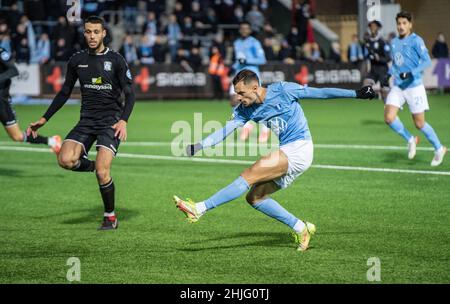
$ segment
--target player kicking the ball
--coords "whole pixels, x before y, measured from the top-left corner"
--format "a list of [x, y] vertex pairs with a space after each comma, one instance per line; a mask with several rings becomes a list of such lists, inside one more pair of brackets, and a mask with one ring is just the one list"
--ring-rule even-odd
[[243, 70], [237, 74], [233, 80], [233, 84], [238, 95], [240, 103], [234, 110], [232, 120], [228, 121], [223, 129], [217, 131], [198, 143], [187, 147], [187, 155], [192, 156], [199, 150], [213, 146], [221, 142], [236, 129], [251, 120], [257, 122], [265, 123], [280, 139], [280, 149], [269, 154], [259, 160], [249, 168], [245, 169], [238, 178], [229, 185], [204, 201], [196, 203], [190, 200], [183, 200], [174, 195], [175, 204], [186, 216], [189, 222], [195, 222], [208, 211], [237, 198], [248, 191], [246, 198], [247, 202], [255, 209], [287, 225], [294, 230], [293, 234], [299, 251], [303, 251], [308, 248], [311, 236], [316, 230], [315, 225], [299, 219], [290, 213], [269, 196], [275, 192], [288, 187], [296, 178], [302, 174], [311, 166], [313, 158], [313, 144], [306, 117], [300, 105], [297, 100], [307, 98], [352, 98], [371, 99], [375, 97], [372, 87], [368, 86], [356, 91], [351, 90], [328, 88], [319, 89], [288, 82], [278, 82], [270, 85], [266, 88], [260, 86], [258, 76], [250, 70]]
[[397, 115], [399, 110], [406, 101], [410, 109], [415, 126], [422, 132], [435, 149], [435, 155], [431, 162], [431, 166], [439, 166], [443, 161], [444, 157], [447, 152], [447, 148], [442, 145], [432, 126], [425, 121], [425, 113], [429, 108], [426, 92], [422, 80], [422, 71], [432, 64], [426, 47], [422, 38], [412, 32], [412, 17], [410, 13], [406, 12], [401, 12], [396, 16], [397, 26], [399, 36], [391, 41], [391, 54], [393, 62], [392, 66], [384, 82], [388, 85], [390, 76], [394, 76], [394, 85], [390, 91], [386, 101], [384, 117], [385, 121], [391, 129], [404, 138], [408, 143], [408, 158], [413, 159], [416, 154], [416, 147], [419, 138], [414, 136], [408, 131], [400, 120]]
[[[35, 137], [38, 129], [45, 125], [48, 121], [65, 103], [70, 96], [77, 79], [79, 80], [82, 99], [81, 103], [80, 120], [76, 126], [70, 131], [63, 143], [58, 159], [59, 165], [65, 169], [82, 172], [91, 172], [95, 170], [104, 206], [104, 218], [99, 230], [109, 230], [118, 228], [118, 222], [114, 211], [115, 203], [115, 187], [110, 174], [110, 169], [112, 161], [117, 152], [121, 140], [126, 140], [127, 134], [126, 126], [134, 104], [134, 94], [132, 88], [132, 78], [125, 59], [118, 53], [111, 50], [103, 44], [103, 40], [106, 35], [103, 18], [95, 16], [89, 16], [84, 23], [84, 35], [89, 48], [73, 55], [68, 61], [65, 83], [42, 118], [36, 122], [30, 124], [27, 132]], [[89, 150], [96, 140], [97, 152], [96, 160], [92, 161], [87, 158]], [[121, 91], [125, 96], [125, 104], [123, 105], [121, 99]]]

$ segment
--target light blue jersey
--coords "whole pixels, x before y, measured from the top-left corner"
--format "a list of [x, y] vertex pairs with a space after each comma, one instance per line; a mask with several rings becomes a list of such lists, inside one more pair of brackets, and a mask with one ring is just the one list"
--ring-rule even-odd
[[[244, 39], [240, 38], [234, 41], [234, 52], [236, 61], [233, 65], [236, 74], [243, 69], [247, 69], [255, 72], [260, 79], [259, 70], [259, 66], [265, 64], [266, 62], [265, 54], [260, 42], [255, 38], [251, 36]], [[245, 59], [245, 64], [240, 64], [238, 60], [241, 59]]]
[[308, 140], [312, 139], [307, 120], [301, 107], [297, 100], [307, 98], [356, 98], [356, 92], [352, 90], [329, 88], [318, 89], [300, 85], [296, 83], [288, 82], [277, 82], [268, 86], [265, 99], [262, 103], [257, 104], [255, 103], [247, 107], [241, 104], [234, 108], [232, 118], [223, 129], [217, 131], [206, 138], [201, 143], [203, 148], [214, 146], [222, 141], [237, 128], [242, 126], [249, 120], [266, 124], [279, 138], [280, 146], [284, 145], [297, 140]]
[[[391, 42], [391, 55], [393, 63], [390, 69], [390, 74], [394, 76], [394, 85], [399, 87], [403, 90], [409, 88], [415, 87], [423, 84], [422, 79], [422, 73], [424, 69], [431, 65], [431, 60], [428, 51], [422, 38], [414, 33], [402, 39], [398, 37], [394, 38]], [[401, 73], [407, 73], [412, 72], [412, 77], [402, 80], [399, 75]]]

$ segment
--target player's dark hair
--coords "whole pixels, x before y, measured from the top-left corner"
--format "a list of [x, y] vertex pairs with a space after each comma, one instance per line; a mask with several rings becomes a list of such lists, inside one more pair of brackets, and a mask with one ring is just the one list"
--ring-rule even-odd
[[243, 25], [247, 25], [251, 27], [251, 26], [250, 22], [246, 21], [241, 21], [239, 24], [239, 26]]
[[256, 73], [250, 70], [245, 69], [241, 71], [234, 77], [232, 82], [234, 86], [241, 81], [243, 81], [245, 85], [249, 84], [250, 82], [255, 81], [259, 83], [259, 79]]
[[105, 29], [105, 22], [103, 18], [98, 16], [93, 15], [88, 17], [87, 17], [84, 22], [84, 24], [89, 23], [97, 24], [101, 24], [103, 29]]
[[399, 18], [406, 18], [410, 23], [412, 20], [412, 14], [406, 11], [403, 11], [399, 12], [396, 16], [396, 20], [397, 22]]

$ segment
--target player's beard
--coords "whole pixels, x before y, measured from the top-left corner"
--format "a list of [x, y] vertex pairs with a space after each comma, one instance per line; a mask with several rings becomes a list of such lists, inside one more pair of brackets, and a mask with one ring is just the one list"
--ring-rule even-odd
[[91, 48], [88, 42], [88, 50], [90, 54], [95, 54], [99, 52], [97, 51], [103, 50], [105, 47], [103, 43], [103, 39], [101, 40], [100, 40], [98, 44], [95, 48]]

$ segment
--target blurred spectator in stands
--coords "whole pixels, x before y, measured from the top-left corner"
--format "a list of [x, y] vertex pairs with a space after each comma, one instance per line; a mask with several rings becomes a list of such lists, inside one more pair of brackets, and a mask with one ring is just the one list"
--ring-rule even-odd
[[265, 38], [274, 38], [275, 34], [275, 32], [272, 26], [269, 22], [265, 22], [265, 23], [261, 32], [259, 33], [258, 38], [260, 41], [264, 41]]
[[270, 16], [270, 8], [269, 1], [267, 0], [261, 0], [259, 6], [260, 10], [264, 16], [265, 19], [268, 20]]
[[443, 33], [439, 33], [435, 42], [432, 49], [432, 54], [434, 58], [448, 58], [449, 56], [449, 52], [445, 37]]
[[71, 56], [73, 52], [73, 50], [69, 48], [64, 38], [59, 38], [56, 42], [56, 44], [53, 50], [52, 57], [53, 60], [57, 62], [64, 62], [68, 61]]
[[295, 52], [297, 47], [301, 47], [302, 45], [300, 36], [297, 27], [291, 27], [291, 29], [290, 31], [286, 37], [286, 39], [291, 47], [292, 47], [294, 52]]
[[136, 19], [138, 11], [137, 8], [137, 0], [124, 0], [123, 7], [123, 14], [126, 26], [129, 32], [133, 33], [137, 32], [135, 24], [136, 24]]
[[350, 45], [348, 46], [347, 53], [348, 61], [356, 65], [360, 63], [364, 60], [364, 54], [362, 46], [356, 34], [352, 34], [352, 41]]
[[100, 6], [101, 4], [103, 4], [96, 0], [84, 0], [83, 3], [83, 5], [81, 5], [82, 11], [82, 17], [83, 19], [89, 16], [94, 15], [98, 15], [102, 10]]
[[224, 96], [224, 89], [222, 85], [222, 79], [227, 76], [228, 72], [228, 68], [224, 65], [224, 59], [222, 54], [217, 46], [212, 46], [210, 58], [209, 62], [208, 73], [211, 77], [213, 85], [213, 99], [223, 100]]
[[183, 22], [181, 26], [181, 29], [183, 36], [192, 36], [194, 33], [194, 28], [192, 20], [193, 19], [189, 16], [185, 16], [183, 20]]
[[263, 41], [263, 48], [266, 58], [267, 61], [272, 61], [276, 60], [276, 57], [273, 48], [273, 42], [272, 38], [270, 38], [266, 37]]
[[198, 20], [194, 22], [194, 34], [199, 36], [202, 37], [206, 35], [207, 29], [206, 30], [207, 26], [204, 23]]
[[11, 40], [8, 26], [5, 21], [2, 21], [0, 24], [0, 47], [4, 49], [9, 53], [11, 54], [12, 52], [11, 44]]
[[44, 33], [42, 33], [39, 38], [35, 47], [32, 52], [32, 56], [30, 60], [30, 63], [37, 63], [44, 64], [48, 62], [50, 58], [50, 42], [48, 34]]
[[283, 62], [287, 64], [294, 64], [295, 62], [295, 58], [293, 50], [287, 40], [283, 40], [281, 44], [281, 47], [278, 53], [278, 60]]
[[143, 35], [140, 39], [140, 44], [137, 51], [139, 60], [141, 64], [153, 64], [155, 61], [153, 51], [154, 39], [153, 41], [149, 40], [153, 37], [157, 38], [154, 36]]
[[309, 1], [305, 0], [302, 4], [299, 3], [295, 4], [295, 8], [294, 15], [295, 23], [298, 30], [300, 43], [299, 45], [302, 46], [307, 40], [308, 28], [309, 24], [309, 20], [311, 16]]
[[177, 50], [177, 54], [174, 62], [180, 64], [183, 69], [188, 72], [193, 72], [193, 70], [189, 63], [189, 51], [185, 50], [187, 49], [180, 48]]
[[305, 43], [303, 46], [303, 58], [306, 60], [313, 62], [323, 62], [323, 58], [322, 53], [318, 44], [314, 42], [312, 43]]
[[178, 24], [182, 24], [186, 15], [186, 14], [183, 9], [183, 4], [179, 1], [175, 3], [174, 8], [173, 14], [175, 14]]
[[24, 63], [28, 64], [30, 61], [30, 50], [28, 40], [28, 39], [24, 37], [20, 39], [19, 43], [15, 48], [16, 56], [15, 54], [16, 62], [19, 63]]
[[171, 61], [174, 62], [176, 61], [177, 53], [177, 51], [179, 47], [179, 41], [182, 37], [182, 33], [179, 25], [177, 22], [177, 18], [175, 14], [171, 14], [169, 17], [169, 22], [167, 25], [166, 29], [166, 33], [168, 41], [168, 45], [171, 58]]
[[159, 35], [155, 37], [155, 43], [153, 46], [153, 53], [155, 61], [156, 62], [160, 63], [164, 63], [167, 52], [167, 48], [166, 47], [167, 43], [167, 39], [164, 35]]
[[236, 10], [237, 9], [239, 5], [236, 6], [236, 8], [234, 6], [235, 4], [233, 0], [224, 0], [217, 4], [214, 5], [217, 16], [219, 16], [219, 22], [224, 24], [239, 23], [236, 20], [237, 17], [241, 18], [243, 20], [244, 13], [243, 12], [242, 7], [240, 7], [240, 12], [241, 16], [237, 16], [236, 15]]
[[132, 35], [126, 35], [124, 39], [124, 42], [121, 48], [120, 52], [128, 63], [131, 65], [135, 65], [139, 64], [139, 59], [137, 54], [137, 50], [134, 44], [133, 37]]
[[333, 63], [342, 63], [341, 54], [340, 44], [336, 41], [335, 41], [331, 43], [330, 53], [328, 58], [328, 62], [329, 61]]
[[259, 9], [258, 5], [254, 4], [249, 12], [247, 13], [245, 18], [247, 22], [249, 22], [254, 33], [259, 33], [259, 32], [262, 28], [264, 24], [265, 19], [263, 14], [262, 13]]
[[59, 16], [57, 22], [58, 22], [53, 28], [51, 35], [52, 40], [56, 41], [57, 40], [61, 38], [65, 39], [65, 43], [68, 48], [72, 48], [75, 41], [76, 34], [76, 30], [72, 25], [68, 24], [68, 23], [65, 16]]
[[200, 54], [200, 50], [199, 47], [195, 46], [191, 49], [191, 50], [188, 61], [191, 67], [196, 71], [201, 67], [202, 63], [202, 58]]
[[191, 6], [191, 10], [190, 15], [194, 23], [198, 21], [204, 23], [206, 18], [202, 10], [201, 11], [200, 3], [197, 1], [192, 1]]
[[225, 59], [226, 53], [226, 47], [224, 41], [224, 35], [223, 31], [218, 31], [214, 36], [212, 43], [213, 46], [217, 47], [219, 51], [221, 56]]
[[211, 26], [210, 32], [215, 32], [217, 31], [218, 19], [215, 10], [211, 7], [210, 6], [207, 10], [207, 12], [205, 18], [205, 23]]
[[239, 23], [244, 22], [245, 17], [244, 10], [241, 5], [236, 5], [233, 12], [233, 18], [231, 22], [229, 23]]
[[156, 35], [160, 32], [158, 30], [159, 26], [158, 21], [157, 21], [155, 12], [151, 11], [147, 13], [147, 18], [144, 24], [143, 31], [141, 31], [145, 34], [150, 35]]
[[15, 31], [18, 25], [23, 14], [19, 11], [19, 8], [17, 3], [15, 1], [13, 4], [12, 2], [11, 8], [7, 13], [7, 22], [10, 30]]

